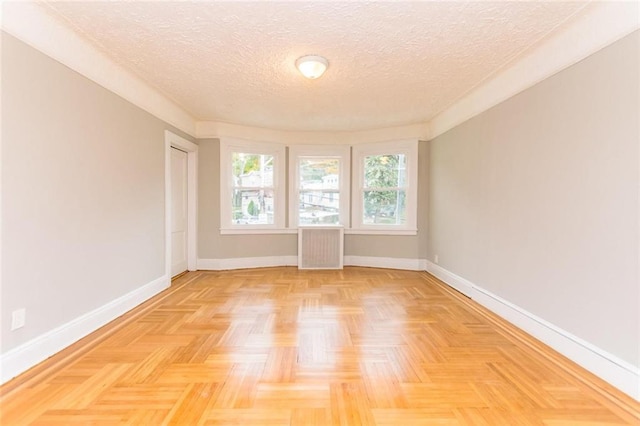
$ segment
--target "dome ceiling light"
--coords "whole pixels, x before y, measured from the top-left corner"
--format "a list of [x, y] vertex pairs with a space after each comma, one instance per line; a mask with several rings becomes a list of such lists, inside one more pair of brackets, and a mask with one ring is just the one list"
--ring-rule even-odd
[[317, 79], [324, 73], [328, 66], [328, 62], [327, 59], [321, 56], [313, 55], [308, 55], [301, 57], [296, 60], [296, 66], [302, 74], [306, 77], [310, 79]]

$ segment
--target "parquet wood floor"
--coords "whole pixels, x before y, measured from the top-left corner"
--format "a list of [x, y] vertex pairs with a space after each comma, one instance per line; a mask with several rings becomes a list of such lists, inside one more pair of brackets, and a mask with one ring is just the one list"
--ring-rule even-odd
[[640, 424], [640, 405], [425, 273], [349, 267], [342, 271], [300, 271], [295, 268], [264, 269], [189, 273], [179, 278], [168, 290], [0, 388], [1, 424], [6, 425], [350, 425], [601, 425]]

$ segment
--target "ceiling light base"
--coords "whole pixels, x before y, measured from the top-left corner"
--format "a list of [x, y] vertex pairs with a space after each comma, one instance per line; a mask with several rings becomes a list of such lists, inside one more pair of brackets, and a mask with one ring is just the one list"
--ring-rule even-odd
[[320, 77], [324, 73], [328, 66], [328, 62], [327, 59], [321, 56], [313, 55], [307, 55], [302, 57], [301, 57], [296, 60], [296, 66], [302, 74], [306, 77], [310, 79], [316, 79]]

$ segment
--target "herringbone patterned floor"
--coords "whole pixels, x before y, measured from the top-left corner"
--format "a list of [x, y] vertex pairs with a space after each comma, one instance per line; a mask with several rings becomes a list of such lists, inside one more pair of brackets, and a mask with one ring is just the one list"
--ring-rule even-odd
[[446, 287], [426, 273], [357, 268], [340, 271], [300, 271], [294, 268], [189, 273], [176, 281], [169, 290], [0, 389], [3, 425], [127, 424], [132, 425], [416, 425], [421, 424], [528, 425], [639, 424], [638, 404], [611, 389], [575, 366]]

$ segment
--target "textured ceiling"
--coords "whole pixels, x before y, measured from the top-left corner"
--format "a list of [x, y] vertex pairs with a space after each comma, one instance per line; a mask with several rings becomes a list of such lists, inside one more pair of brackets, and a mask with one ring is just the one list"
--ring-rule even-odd
[[[547, 36], [571, 23], [587, 3], [579, 2], [215, 2], [133, 2], [47, 2], [50, 10], [115, 60], [169, 97], [200, 121], [217, 121], [286, 130], [352, 131], [405, 125], [427, 121]], [[295, 69], [294, 61], [304, 54], [319, 54], [329, 59], [329, 67], [324, 76], [316, 80], [306, 80]]]

